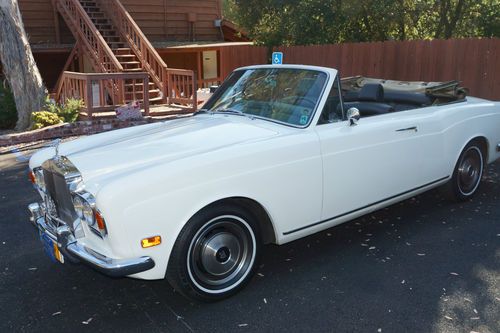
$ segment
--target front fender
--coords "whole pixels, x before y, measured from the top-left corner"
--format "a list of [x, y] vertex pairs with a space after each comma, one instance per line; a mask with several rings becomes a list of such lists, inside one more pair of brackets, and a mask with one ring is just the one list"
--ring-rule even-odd
[[[212, 203], [228, 197], [245, 197], [260, 203], [268, 213], [277, 235], [277, 243], [281, 242], [282, 231], [303, 223], [311, 223], [320, 219], [322, 200], [322, 166], [317, 137], [311, 132], [298, 142], [282, 146], [278, 143], [266, 149], [255, 146], [239, 147], [202, 156], [195, 156], [166, 165], [160, 165], [116, 179], [102, 188], [97, 194], [96, 199], [97, 206], [105, 217], [107, 224], [112, 224], [112, 229], [119, 233], [121, 240], [113, 245], [123, 247], [124, 242], [130, 245], [131, 256], [151, 256], [157, 265], [154, 269], [141, 273], [136, 276], [144, 279], [158, 279], [164, 277], [169, 257], [178, 235], [189, 219], [200, 210]], [[157, 235], [162, 236], [162, 245], [144, 249], [140, 245], [140, 239]]]

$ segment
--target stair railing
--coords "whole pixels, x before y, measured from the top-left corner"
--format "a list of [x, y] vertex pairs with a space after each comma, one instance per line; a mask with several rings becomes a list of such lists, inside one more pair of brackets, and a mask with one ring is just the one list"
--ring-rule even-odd
[[197, 106], [197, 95], [196, 82], [194, 72], [190, 70], [178, 69], [173, 69], [169, 68], [167, 71], [167, 81], [166, 86], [169, 87], [169, 101], [170, 105], [175, 103], [185, 105], [191, 105], [193, 110], [196, 110]]
[[134, 89], [127, 92], [130, 96], [129, 100], [140, 100], [142, 95], [141, 107], [144, 109], [145, 115], [149, 115], [149, 97], [148, 90], [149, 74], [145, 72], [136, 72], [132, 73], [128, 72], [116, 73], [81, 73], [66, 71], [62, 74], [55, 96], [55, 101], [62, 104], [66, 103], [67, 99], [72, 98], [84, 100], [84, 110], [88, 117], [92, 117], [93, 113], [115, 110], [115, 108], [126, 103], [123, 91], [110, 90], [105, 87], [110, 86], [124, 86], [125, 82], [132, 82], [132, 88], [140, 83], [143, 89]]
[[123, 68], [102, 36], [91, 20], [78, 0], [53, 0], [55, 6], [59, 11], [74, 35], [77, 39], [85, 44], [85, 49], [92, 59], [94, 64], [100, 72], [122, 72]]
[[143, 69], [148, 72], [154, 82], [161, 90], [165, 101], [168, 96], [166, 87], [163, 83], [167, 81], [167, 65], [154, 48], [133, 19], [128, 12], [118, 0], [100, 0], [99, 4], [107, 13], [122, 36], [127, 42], [141, 63]]

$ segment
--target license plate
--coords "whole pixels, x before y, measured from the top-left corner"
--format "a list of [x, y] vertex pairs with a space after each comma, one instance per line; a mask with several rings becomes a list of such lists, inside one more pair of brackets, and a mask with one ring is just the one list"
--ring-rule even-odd
[[58, 250], [57, 243], [52, 240], [45, 232], [41, 232], [40, 237], [41, 240], [44, 246], [44, 249], [46, 253], [53, 262], [57, 262], [64, 263], [64, 257], [62, 253]]

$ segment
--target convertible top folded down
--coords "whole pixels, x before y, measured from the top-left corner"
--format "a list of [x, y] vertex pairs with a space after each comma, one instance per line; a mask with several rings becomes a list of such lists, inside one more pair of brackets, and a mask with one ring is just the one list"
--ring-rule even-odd
[[399, 81], [379, 79], [357, 76], [342, 79], [341, 81], [344, 105], [347, 109], [353, 107], [358, 108], [363, 116], [372, 116], [397, 111], [403, 111], [432, 105], [436, 105], [464, 100], [467, 94], [467, 89], [460, 86], [458, 81], [438, 82], [421, 82]]

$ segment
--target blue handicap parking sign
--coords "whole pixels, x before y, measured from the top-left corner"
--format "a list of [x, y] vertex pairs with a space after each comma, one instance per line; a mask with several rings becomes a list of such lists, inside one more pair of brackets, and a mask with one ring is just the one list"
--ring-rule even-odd
[[273, 52], [272, 55], [272, 64], [276, 65], [280, 65], [283, 64], [283, 53], [281, 52]]

